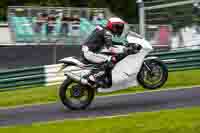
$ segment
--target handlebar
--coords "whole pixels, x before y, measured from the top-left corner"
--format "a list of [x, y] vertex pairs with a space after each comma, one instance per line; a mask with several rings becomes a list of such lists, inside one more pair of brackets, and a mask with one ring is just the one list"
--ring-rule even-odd
[[126, 56], [131, 54], [135, 54], [139, 52], [142, 48], [142, 46], [138, 44], [130, 43], [126, 43], [128, 44], [124, 46], [124, 45], [120, 47], [113, 47], [113, 49], [105, 49], [100, 52], [103, 54], [114, 56], [118, 56], [119, 55], [121, 59], [122, 56]]

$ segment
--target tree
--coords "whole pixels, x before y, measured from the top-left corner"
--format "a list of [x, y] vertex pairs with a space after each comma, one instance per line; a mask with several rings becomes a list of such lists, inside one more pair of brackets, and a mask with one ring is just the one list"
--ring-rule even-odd
[[[171, 24], [173, 27], [174, 31], [176, 31], [183, 27], [192, 25], [192, 4], [188, 4], [184, 5], [176, 6], [166, 8], [156, 9], [148, 11], [146, 11], [147, 24]], [[163, 4], [167, 4], [182, 1], [180, 0], [166, 0]], [[153, 5], [159, 5], [159, 3], [157, 3]], [[153, 6], [152, 4], [151, 6]]]
[[[3, 5], [4, 3], [3, 8], [4, 12], [2, 12], [3, 16], [7, 16], [6, 15], [7, 6], [10, 5], [22, 6], [31, 5], [50, 6], [64, 6], [81, 7], [85, 7], [106, 8], [110, 8], [112, 12], [118, 16], [120, 16], [127, 21], [131, 23], [137, 23], [138, 17], [137, 13], [136, 0], [96, 0], [36, 0], [1, 0], [0, 6], [2, 3]], [[4, 4], [5, 2], [7, 4]]]
[[6, 21], [7, 9], [8, 1], [6, 0], [2, 0], [0, 3], [0, 21]]
[[130, 23], [138, 23], [138, 16], [137, 9], [136, 0], [118, 0], [116, 3], [116, 0], [110, 0], [109, 6], [112, 11], [117, 15], [121, 17]]

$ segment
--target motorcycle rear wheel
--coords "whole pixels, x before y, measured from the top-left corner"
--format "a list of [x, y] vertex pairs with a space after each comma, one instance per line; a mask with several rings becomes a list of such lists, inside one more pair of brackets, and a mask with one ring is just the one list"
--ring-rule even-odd
[[[92, 88], [88, 86], [82, 85], [79, 83], [73, 81], [72, 79], [68, 78], [62, 83], [62, 84], [59, 89], [59, 96], [61, 101], [65, 106], [66, 107], [72, 110], [77, 110], [86, 109], [91, 103], [95, 95], [95, 89]], [[84, 97], [86, 97], [86, 99], [82, 101], [82, 100], [80, 99]], [[76, 104], [75, 101], [76, 99], [79, 103], [80, 104]], [[70, 93], [70, 95], [66, 94], [69, 93]], [[73, 90], [74, 89], [76, 90]]]

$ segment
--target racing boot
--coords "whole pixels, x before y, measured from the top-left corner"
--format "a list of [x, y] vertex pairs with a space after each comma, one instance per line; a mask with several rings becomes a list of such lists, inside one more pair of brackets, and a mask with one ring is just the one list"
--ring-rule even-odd
[[102, 80], [105, 74], [105, 71], [97, 71], [99, 72], [95, 72], [89, 75], [88, 78], [88, 82], [91, 86], [95, 87], [99, 86], [103, 86], [104, 84], [103, 80]]

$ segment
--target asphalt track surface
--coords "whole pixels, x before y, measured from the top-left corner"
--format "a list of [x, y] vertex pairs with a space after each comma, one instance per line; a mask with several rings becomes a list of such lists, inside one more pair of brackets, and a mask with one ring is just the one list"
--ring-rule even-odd
[[173, 90], [153, 92], [134, 94], [122, 95], [106, 97], [98, 97], [94, 100], [92, 104], [87, 110], [77, 111], [72, 111], [68, 109], [64, 108], [64, 106], [60, 103], [49, 104], [43, 105], [37, 105], [26, 107], [22, 107], [10, 109], [0, 109], [0, 126], [8, 126], [22, 124], [29, 124], [37, 122], [41, 122], [59, 120], [68, 119], [89, 118], [93, 117], [106, 116], [123, 115], [134, 112], [142, 112], [155, 111], [164, 109], [168, 109], [181, 108], [195, 106], [200, 106], [200, 88], [195, 87], [197, 88], [185, 89]]

